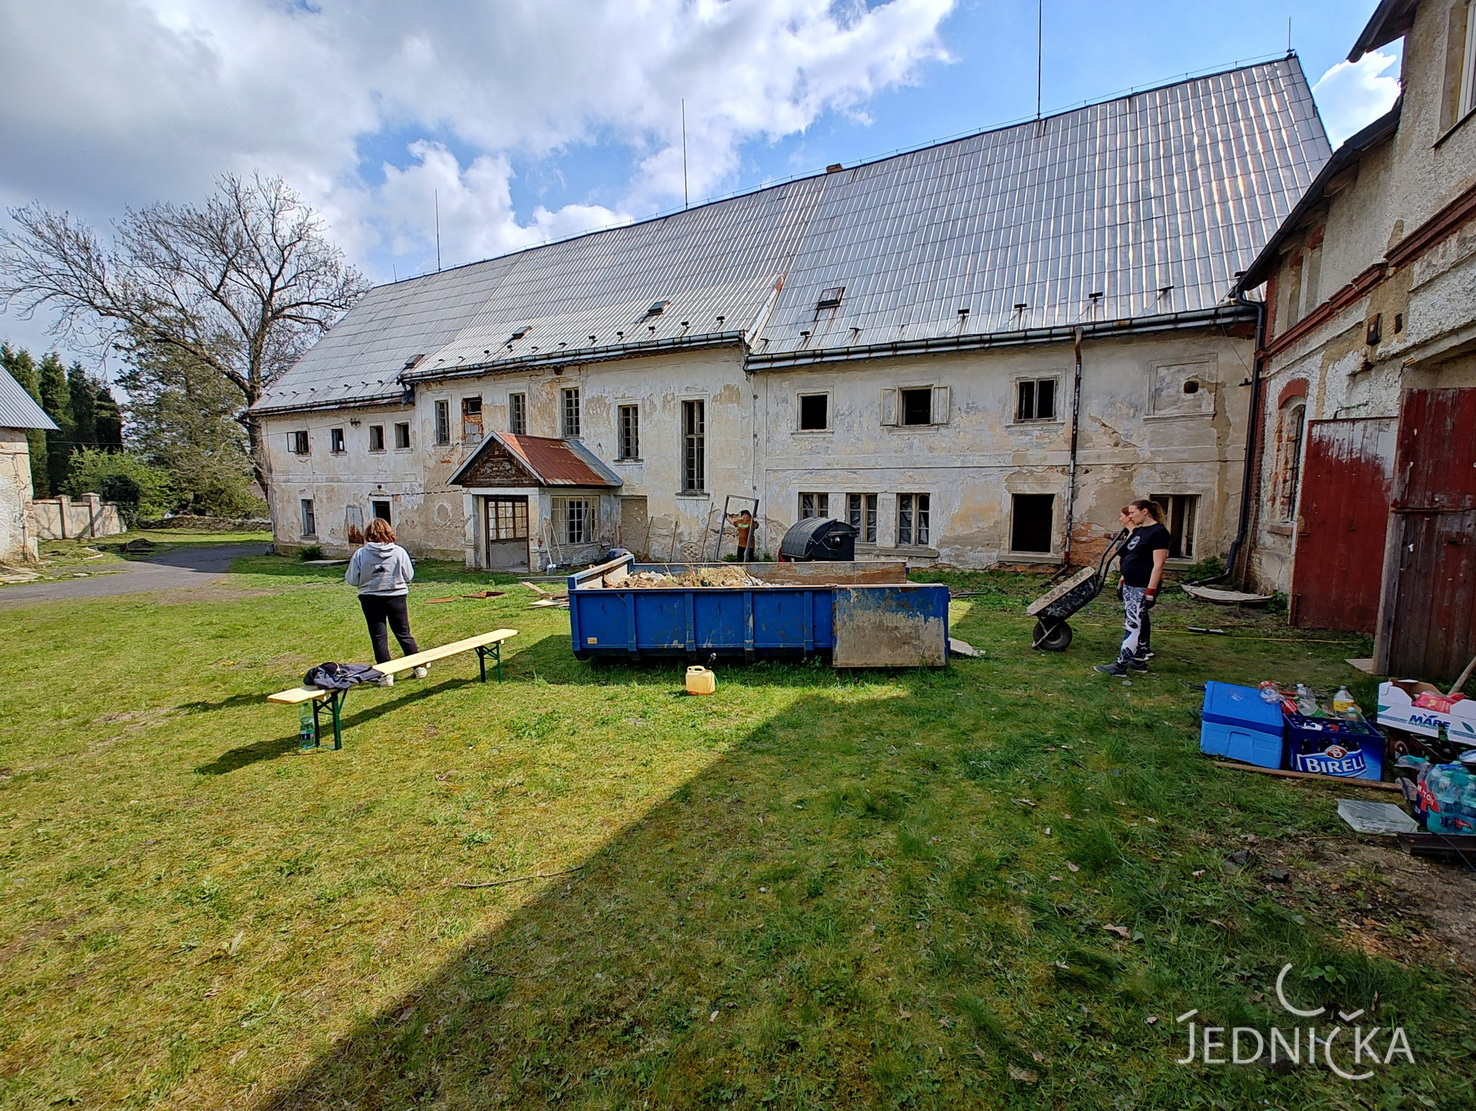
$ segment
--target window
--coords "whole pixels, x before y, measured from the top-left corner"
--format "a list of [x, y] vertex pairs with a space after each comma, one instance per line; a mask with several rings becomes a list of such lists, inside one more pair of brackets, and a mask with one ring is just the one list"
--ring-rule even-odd
[[394, 436], [395, 448], [398, 450], [406, 450], [410, 448], [410, 426], [408, 422], [397, 422], [394, 426]]
[[307, 430], [301, 430], [288, 433], [289, 450], [294, 454], [305, 455], [309, 453], [309, 439]]
[[864, 544], [873, 544], [877, 543], [878, 495], [873, 493], [867, 494], [847, 494], [847, 522], [858, 530], [857, 541]]
[[1296, 255], [1282, 270], [1279, 279], [1284, 285], [1281, 296], [1281, 318], [1277, 328], [1277, 333], [1283, 333], [1295, 325], [1302, 315], [1302, 288], [1305, 260], [1301, 255]]
[[830, 426], [829, 417], [829, 396], [825, 394], [799, 394], [799, 430], [804, 431], [828, 430]]
[[301, 510], [302, 534], [303, 538], [311, 538], [316, 536], [316, 525], [313, 499], [302, 499], [300, 503]]
[[639, 425], [639, 410], [637, 405], [620, 405], [617, 412], [618, 428], [618, 458], [622, 460], [638, 460], [640, 456]]
[[1149, 414], [1155, 417], [1179, 417], [1212, 416], [1215, 410], [1217, 391], [1214, 387], [1217, 379], [1215, 364], [1210, 361], [1158, 364], [1150, 369]]
[[829, 517], [828, 493], [801, 492], [798, 496], [799, 502], [799, 518]]
[[1035, 421], [1053, 421], [1057, 418], [1056, 403], [1057, 379], [1053, 378], [1023, 380], [1017, 381], [1017, 405], [1015, 417], [1016, 422]]
[[1195, 553], [1194, 537], [1199, 495], [1180, 495], [1152, 494], [1151, 500], [1158, 502], [1164, 511], [1163, 525], [1169, 530], [1171, 538], [1169, 553], [1169, 558], [1193, 558]]
[[528, 520], [528, 501], [526, 497], [514, 498], [488, 498], [487, 510], [488, 540], [508, 540], [527, 539], [529, 535]]
[[897, 546], [928, 546], [930, 539], [930, 494], [897, 494], [897, 542]]
[[334, 428], [330, 430], [330, 452], [336, 454], [340, 454], [345, 452], [345, 434], [343, 428]]
[[391, 523], [391, 503], [387, 500], [373, 500], [371, 503], [371, 510], [373, 517]]
[[683, 401], [682, 406], [682, 434], [681, 493], [697, 493], [705, 491], [705, 403], [701, 401]]
[[1453, 127], [1476, 108], [1476, 3], [1456, 3], [1451, 7], [1447, 24], [1446, 51], [1441, 102], [1439, 106], [1439, 130], [1443, 132]]
[[526, 394], [518, 392], [508, 394], [508, 431], [515, 435], [523, 435], [527, 433], [527, 417]]
[[368, 430], [369, 434], [369, 451], [374, 452], [381, 452], [385, 450], [385, 442], [384, 427], [381, 425], [371, 425]]
[[463, 398], [461, 403], [463, 430], [463, 439], [468, 442], [479, 442], [483, 437], [484, 432], [481, 396]]
[[1299, 485], [1305, 424], [1306, 402], [1304, 397], [1296, 397], [1287, 402], [1281, 411], [1277, 435], [1275, 502], [1281, 521], [1291, 521], [1295, 518]]
[[578, 438], [581, 434], [580, 411], [580, 391], [578, 387], [562, 389], [562, 410], [561, 435], [566, 438]]
[[889, 426], [920, 426], [948, 424], [950, 413], [950, 388], [945, 386], [918, 386], [883, 390], [882, 405], [882, 424]]
[[1469, 3], [1466, 9], [1463, 61], [1460, 71], [1460, 82], [1458, 118], [1462, 118], [1469, 113], [1476, 109], [1476, 3]]
[[555, 498], [552, 505], [553, 530], [560, 543], [572, 545], [589, 543], [592, 535], [591, 527], [591, 500], [584, 498]]
[[436, 445], [445, 445], [451, 443], [450, 412], [449, 402], [445, 400], [437, 400], [434, 404], [435, 441]]
[[1012, 511], [1010, 548], [1013, 552], [1047, 554], [1052, 553], [1054, 495], [1016, 494], [1012, 496]]

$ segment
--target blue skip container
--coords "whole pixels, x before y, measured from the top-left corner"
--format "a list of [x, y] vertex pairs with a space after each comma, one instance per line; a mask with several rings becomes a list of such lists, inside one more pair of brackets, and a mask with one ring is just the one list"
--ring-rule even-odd
[[1284, 717], [1279, 703], [1266, 703], [1259, 689], [1211, 681], [1206, 686], [1202, 715], [1200, 747], [1204, 753], [1270, 768], [1283, 768], [1285, 756], [1285, 732]]

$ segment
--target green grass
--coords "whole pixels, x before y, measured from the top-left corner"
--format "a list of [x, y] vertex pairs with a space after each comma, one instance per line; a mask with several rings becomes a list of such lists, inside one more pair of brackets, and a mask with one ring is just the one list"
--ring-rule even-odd
[[[1472, 990], [1452, 971], [1372, 954], [1342, 929], [1383, 881], [1363, 870], [1269, 885], [1259, 864], [1229, 875], [1221, 862], [1252, 833], [1258, 853], [1344, 836], [1329, 791], [1216, 769], [1197, 754], [1195, 712], [1205, 678], [1348, 683], [1367, 707], [1373, 689], [1340, 661], [1368, 646], [1170, 598], [1158, 608], [1155, 671], [1125, 684], [1089, 672], [1114, 649], [1114, 612], [1105, 598], [1082, 615], [1069, 653], [1032, 653], [1021, 603], [1042, 589], [1033, 576], [957, 576], [981, 595], [954, 603], [955, 632], [988, 653], [942, 671], [845, 674], [818, 663], [719, 667], [715, 697], [681, 696], [682, 660], [642, 667], [578, 664], [570, 656], [566, 613], [525, 608], [534, 595], [515, 585], [500, 599], [426, 604], [489, 582], [446, 565], [423, 564], [410, 612], [425, 646], [503, 625], [522, 630], [507, 650], [506, 683], [477, 684], [472, 657], [437, 664], [429, 680], [350, 693], [345, 751], [298, 755], [294, 713], [261, 701], [319, 661], [363, 659], [368, 640], [340, 570], [266, 557], [242, 561], [228, 592], [7, 608], [0, 672], [0, 848], [5, 896], [0, 908], [0, 1106], [379, 1107], [502, 1105], [816, 1107], [1368, 1107], [1470, 1104]], [[1270, 985], [1283, 963], [1321, 971], [1298, 989], [1407, 1027], [1418, 1065], [1394, 1065], [1358, 1085], [1319, 1070], [1185, 1067], [1178, 1014], [1266, 1027], [1277, 1021]], [[1223, 638], [1186, 633], [1186, 623], [1227, 628]], [[520, 880], [476, 890], [455, 883]]]

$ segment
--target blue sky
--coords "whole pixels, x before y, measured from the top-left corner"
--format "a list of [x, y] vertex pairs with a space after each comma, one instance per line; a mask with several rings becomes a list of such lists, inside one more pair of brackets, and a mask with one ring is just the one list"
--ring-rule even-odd
[[[679, 0], [317, 0], [77, 0], [67, 5], [0, 3], [0, 63], [9, 94], [0, 101], [0, 206], [42, 202], [105, 227], [129, 206], [202, 199], [221, 172], [279, 173], [328, 218], [334, 238], [374, 281], [406, 277], [436, 267], [435, 210], [439, 204], [442, 262], [449, 266], [682, 205], [681, 102], [686, 98], [688, 177], [693, 202], [1031, 116], [1036, 110], [1036, 5], [1034, 0]], [[1339, 67], [1376, 1], [1243, 0], [1232, 5], [1190, 0], [1045, 0], [1042, 105], [1047, 112], [1286, 51], [1287, 26], [1335, 143], [1385, 109], [1396, 91], [1397, 51]], [[36, 349], [85, 350], [11, 314], [0, 316], [0, 336]]]

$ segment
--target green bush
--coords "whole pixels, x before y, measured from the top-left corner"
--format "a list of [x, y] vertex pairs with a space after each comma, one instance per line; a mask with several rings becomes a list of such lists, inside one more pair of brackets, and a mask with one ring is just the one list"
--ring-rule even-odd
[[1212, 555], [1201, 560], [1179, 572], [1178, 576], [1181, 582], [1193, 583], [1208, 579], [1216, 578], [1224, 574], [1226, 570], [1223, 560], [1220, 556]]
[[320, 560], [324, 558], [324, 552], [321, 546], [313, 544], [305, 546], [299, 549], [297, 553], [299, 560], [304, 561]]
[[98, 493], [103, 499], [117, 503], [127, 525], [132, 526], [138, 519], [160, 516], [172, 508], [172, 490], [168, 474], [134, 454], [126, 452], [112, 452], [91, 448], [82, 448], [73, 453], [66, 486], [68, 494], [74, 497], [90, 492]]

